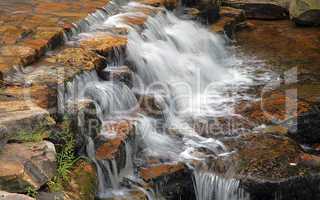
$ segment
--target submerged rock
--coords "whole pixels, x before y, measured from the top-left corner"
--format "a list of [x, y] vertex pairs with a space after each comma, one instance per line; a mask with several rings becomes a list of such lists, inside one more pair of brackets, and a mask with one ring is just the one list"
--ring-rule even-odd
[[288, 1], [286, 0], [234, 0], [228, 0], [223, 3], [228, 6], [237, 8], [242, 9], [245, 11], [246, 15], [247, 18], [252, 19], [265, 19], [269, 20], [282, 19], [287, 19], [288, 17]]
[[295, 23], [299, 25], [318, 26], [320, 25], [320, 1], [316, 0], [292, 0], [290, 3], [290, 9], [289, 7], [290, 15], [290, 16]]
[[0, 200], [35, 200], [35, 199], [28, 196], [22, 194], [10, 193], [4, 191], [0, 191]]
[[9, 144], [8, 143], [0, 153], [0, 189], [12, 192], [27, 192], [29, 188], [37, 190], [38, 189], [49, 181], [56, 173], [56, 155], [55, 148], [53, 144], [47, 141], [41, 141], [43, 142], [33, 143]]

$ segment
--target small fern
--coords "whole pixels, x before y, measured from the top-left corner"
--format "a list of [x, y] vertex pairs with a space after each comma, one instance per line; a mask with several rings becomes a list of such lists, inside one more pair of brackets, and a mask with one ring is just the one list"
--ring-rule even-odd
[[65, 118], [62, 127], [63, 125], [62, 131], [58, 133], [59, 134], [52, 136], [56, 139], [58, 138], [60, 142], [59, 143], [57, 150], [57, 174], [48, 184], [50, 191], [55, 192], [57, 192], [62, 191], [64, 183], [68, 182], [70, 178], [70, 174], [71, 170], [76, 162], [80, 159], [78, 158], [77, 158], [75, 150], [76, 144], [75, 140], [74, 135], [70, 129], [70, 120], [67, 118]]

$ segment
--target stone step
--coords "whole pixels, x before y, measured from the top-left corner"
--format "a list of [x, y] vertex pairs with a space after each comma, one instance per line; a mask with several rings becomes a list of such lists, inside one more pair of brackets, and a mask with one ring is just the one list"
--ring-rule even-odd
[[46, 183], [53, 178], [56, 173], [56, 153], [55, 148], [53, 144], [47, 141], [40, 142], [14, 143], [5, 145], [0, 154], [0, 189], [10, 192], [19, 192], [23, 193], [27, 192], [29, 188], [37, 190]]
[[0, 145], [0, 150], [6, 142], [11, 138], [17, 136], [18, 138], [20, 134], [27, 132], [31, 134], [35, 131], [40, 128], [48, 127], [55, 124], [54, 120], [52, 119], [47, 111], [27, 101], [17, 100], [10, 101], [0, 101]]
[[35, 199], [25, 195], [21, 194], [13, 193], [9, 193], [4, 191], [0, 191], [0, 200], [35, 200]]
[[64, 32], [69, 32], [76, 27], [72, 23], [77, 23], [87, 17], [89, 13], [95, 12], [99, 8], [101, 8], [106, 5], [106, 1], [102, 0], [97, 0], [93, 2], [87, 0], [79, 2], [52, 2], [48, 0], [41, 1], [39, 0], [34, 0], [30, 1], [11, 1], [3, 2], [0, 7], [1, 14], [0, 21], [0, 25], [4, 24], [0, 30], [0, 59], [0, 75], [1, 85], [5, 84], [3, 79], [10, 73], [15, 72], [14, 67], [17, 66], [23, 67], [31, 64], [35, 62], [46, 53], [47, 50], [54, 48], [64, 43]]

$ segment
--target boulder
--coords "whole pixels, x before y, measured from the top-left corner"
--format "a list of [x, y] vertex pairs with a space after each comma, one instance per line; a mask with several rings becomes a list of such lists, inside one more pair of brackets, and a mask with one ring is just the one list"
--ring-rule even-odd
[[35, 199], [28, 196], [22, 194], [10, 193], [4, 191], [0, 191], [0, 200], [35, 200]]
[[48, 182], [56, 173], [56, 155], [55, 148], [53, 144], [47, 141], [41, 141], [43, 142], [31, 143], [33, 142], [17, 144], [19, 143], [8, 144], [4, 147], [0, 154], [0, 189], [11, 192], [27, 192], [31, 188], [37, 190], [42, 186]]
[[293, 21], [297, 24], [300, 25], [315, 26], [319, 26], [320, 24], [320, 1], [318, 0], [292, 0], [290, 3], [289, 12], [290, 10], [290, 16]]
[[248, 19], [259, 19], [270, 20], [283, 19], [287, 19], [288, 17], [288, 0], [226, 0], [225, 2], [224, 0], [224, 5], [244, 10]]

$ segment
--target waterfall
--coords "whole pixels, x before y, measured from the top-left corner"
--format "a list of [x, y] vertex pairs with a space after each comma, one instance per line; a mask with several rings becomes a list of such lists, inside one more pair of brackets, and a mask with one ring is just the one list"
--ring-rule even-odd
[[204, 172], [196, 170], [195, 169], [194, 176], [194, 185], [196, 193], [196, 196], [197, 200], [248, 200], [250, 199], [249, 195], [245, 193], [242, 189], [239, 188], [239, 181], [235, 179], [228, 179], [212, 173]]
[[[102, 123], [115, 118], [125, 118], [134, 113], [136, 120], [136, 140], [133, 145], [129, 141], [125, 141], [126, 160], [124, 169], [117, 165], [117, 159], [96, 161], [94, 140], [87, 135], [87, 155], [97, 166], [99, 182], [98, 197], [105, 198], [125, 194], [128, 190], [122, 185], [123, 178], [138, 178], [134, 172], [134, 158], [141, 156], [154, 157], [160, 160], [185, 162], [191, 168], [193, 161], [199, 161], [205, 164], [206, 158], [199, 154], [194, 154], [197, 150], [207, 152], [214, 157], [227, 156], [232, 152], [219, 140], [200, 136], [189, 123], [188, 119], [196, 117], [220, 117], [234, 114], [234, 103], [244, 97], [234, 92], [253, 83], [246, 68], [241, 69], [236, 68], [241, 62], [225, 48], [224, 40], [221, 36], [211, 33], [204, 27], [193, 21], [180, 19], [170, 12], [164, 9], [150, 16], [138, 9], [154, 9], [154, 7], [144, 5], [134, 2], [129, 3], [125, 0], [116, 2], [112, 1], [103, 10], [88, 17], [87, 21], [80, 23], [71, 40], [78, 41], [103, 34], [110, 34], [113, 28], [124, 28], [129, 31], [126, 52], [115, 50], [115, 58], [109, 62], [107, 68], [118, 67], [126, 63], [135, 72], [133, 80], [133, 88], [129, 88], [124, 83], [100, 80], [96, 72], [84, 73], [76, 77], [72, 82], [67, 84], [64, 92], [59, 91], [59, 104], [62, 108], [66, 103], [88, 98], [94, 102], [99, 118]], [[193, 179], [197, 200], [246, 200], [250, 199], [239, 186], [239, 180], [229, 179], [208, 171], [204, 172], [195, 169]], [[148, 113], [140, 112], [140, 106], [134, 94], [145, 95], [153, 95], [162, 110], [161, 117], [148, 116]], [[125, 19], [131, 17], [148, 18], [142, 27], [128, 23]], [[135, 188], [143, 192], [149, 199], [161, 199], [153, 192], [137, 185], [132, 185], [131, 188]], [[109, 136], [101, 131], [100, 136]], [[142, 151], [136, 152], [136, 148]]]

